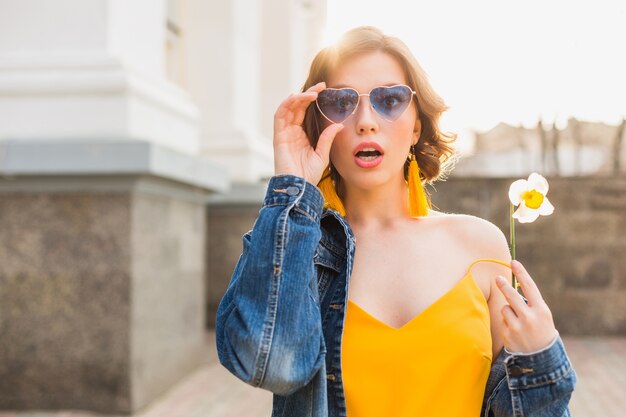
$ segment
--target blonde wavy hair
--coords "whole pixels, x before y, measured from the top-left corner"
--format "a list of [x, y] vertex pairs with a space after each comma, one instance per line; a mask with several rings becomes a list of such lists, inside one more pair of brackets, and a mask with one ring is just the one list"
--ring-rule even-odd
[[[386, 35], [377, 28], [369, 26], [361, 26], [346, 32], [335, 45], [321, 49], [312, 61], [308, 77], [302, 88], [303, 92], [319, 82], [326, 81], [333, 70], [350, 58], [362, 54], [376, 52], [384, 52], [395, 58], [403, 69], [408, 84], [417, 94], [417, 110], [421, 123], [421, 135], [415, 148], [417, 162], [420, 168], [420, 179], [424, 182], [431, 183], [437, 180], [444, 180], [454, 166], [457, 159], [453, 144], [457, 137], [455, 133], [442, 132], [439, 125], [440, 117], [448, 108], [441, 97], [431, 87], [426, 74], [408, 48], [401, 40], [396, 37]], [[307, 109], [302, 127], [315, 148], [323, 125], [322, 117], [314, 101]], [[337, 189], [341, 178], [331, 164], [330, 175]], [[409, 162], [408, 159], [404, 167], [405, 180], [407, 178]]]

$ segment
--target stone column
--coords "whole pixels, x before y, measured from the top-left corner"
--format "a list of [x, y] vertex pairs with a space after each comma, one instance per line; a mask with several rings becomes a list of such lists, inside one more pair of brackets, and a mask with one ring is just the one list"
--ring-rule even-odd
[[252, 182], [273, 170], [271, 142], [259, 131], [259, 119], [258, 98], [260, 93], [258, 40], [260, 0], [207, 1], [201, 0], [188, 0], [184, 13], [184, 24], [186, 48], [189, 52], [187, 69], [189, 90], [201, 110], [201, 155], [226, 169], [234, 181]]
[[148, 404], [200, 364], [207, 356], [205, 289], [206, 257], [206, 201], [211, 191], [224, 191], [228, 185], [226, 175], [206, 162], [161, 146], [143, 142], [50, 142], [20, 140], [0, 143], [0, 296], [0, 409], [82, 409], [114, 414], [134, 412]]
[[206, 201], [211, 193], [227, 191], [230, 183], [225, 171], [198, 157], [199, 143], [198, 110], [186, 92], [166, 77], [166, 0], [0, 0], [0, 410], [75, 409], [114, 414], [137, 412], [202, 363], [207, 353], [205, 291], [206, 255]]
[[[251, 227], [265, 194], [266, 182], [260, 180], [273, 176], [273, 156], [272, 141], [274, 112], [281, 101], [291, 93], [299, 91], [307, 76], [311, 59], [320, 47], [325, 20], [326, 0], [269, 0], [245, 2], [250, 8], [242, 8], [240, 2], [207, 2], [192, 0], [195, 24], [193, 29], [194, 51], [207, 51], [191, 58], [190, 72], [198, 72], [189, 79], [192, 93], [201, 107], [202, 146], [206, 156], [212, 155], [212, 160], [226, 165], [234, 184], [228, 192], [211, 196], [208, 209], [208, 281], [207, 285], [208, 325], [214, 327], [217, 308], [230, 280], [233, 268], [241, 249], [241, 235]], [[206, 14], [197, 13], [203, 5]]]
[[263, 134], [271, 138], [273, 130], [273, 115], [278, 105], [291, 93], [299, 92], [307, 78], [310, 62], [321, 46], [325, 22], [326, 6], [326, 1], [300, 0], [265, 0], [262, 10], [261, 55], [261, 92], [259, 104], [261, 111], [261, 130]]
[[305, 78], [312, 52], [319, 47], [325, 14], [325, 1], [285, 0], [244, 0], [220, 1], [188, 0], [185, 17], [185, 40], [189, 54], [187, 67], [189, 90], [201, 110], [201, 152], [204, 157], [227, 168], [234, 183], [253, 183], [273, 175], [272, 127], [274, 113], [279, 103], [290, 93], [298, 90]]
[[54, 140], [59, 139], [111, 139], [146, 140], [188, 153], [197, 153], [199, 146], [197, 121], [198, 110], [186, 92], [165, 78], [166, 0], [135, 0], [131, 2], [114, 0], [26, 0], [20, 1], [0, 0], [0, 138]]

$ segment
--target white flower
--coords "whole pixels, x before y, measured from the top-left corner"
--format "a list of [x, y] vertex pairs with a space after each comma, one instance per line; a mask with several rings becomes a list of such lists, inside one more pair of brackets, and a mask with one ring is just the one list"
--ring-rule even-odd
[[549, 187], [547, 180], [538, 173], [531, 173], [527, 180], [521, 179], [512, 183], [509, 190], [509, 199], [514, 206], [519, 206], [512, 217], [518, 219], [520, 223], [530, 223], [537, 219], [540, 214], [546, 216], [553, 213], [554, 207], [546, 197]]

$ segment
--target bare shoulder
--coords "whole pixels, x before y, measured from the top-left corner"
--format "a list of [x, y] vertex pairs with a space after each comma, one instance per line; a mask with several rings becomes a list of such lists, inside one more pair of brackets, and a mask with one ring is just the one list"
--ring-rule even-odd
[[469, 242], [477, 243], [478, 242], [482, 243], [481, 247], [485, 248], [504, 247], [508, 254], [508, 246], [506, 237], [500, 228], [491, 222], [485, 219], [476, 216], [464, 214], [457, 214], [457, 227], [461, 237], [463, 237]]
[[456, 237], [467, 243], [467, 245], [480, 253], [484, 253], [483, 257], [490, 256], [503, 256], [507, 258], [509, 251], [507, 239], [501, 229], [491, 222], [482, 218], [476, 216], [465, 214], [448, 213], [431, 210], [428, 214], [439, 218], [438, 221], [445, 223], [447, 227], [446, 228], [454, 233]]

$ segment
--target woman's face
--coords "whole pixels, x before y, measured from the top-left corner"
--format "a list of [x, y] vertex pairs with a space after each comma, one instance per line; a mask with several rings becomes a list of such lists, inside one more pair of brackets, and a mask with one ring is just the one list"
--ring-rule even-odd
[[[420, 126], [414, 99], [408, 109], [395, 121], [387, 121], [371, 107], [369, 97], [361, 96], [356, 112], [343, 122], [344, 127], [335, 138], [330, 153], [331, 162], [340, 175], [346, 186], [362, 189], [371, 189], [381, 185], [404, 181], [403, 167], [411, 146], [418, 142]], [[326, 83], [328, 88], [352, 87], [361, 94], [368, 94], [373, 87], [408, 84], [403, 69], [395, 58], [385, 52], [372, 52], [353, 57], [339, 65], [330, 75]], [[359, 147], [368, 143], [368, 148], [377, 147], [383, 152], [379, 160], [371, 161], [372, 157], [362, 152], [357, 154]]]

